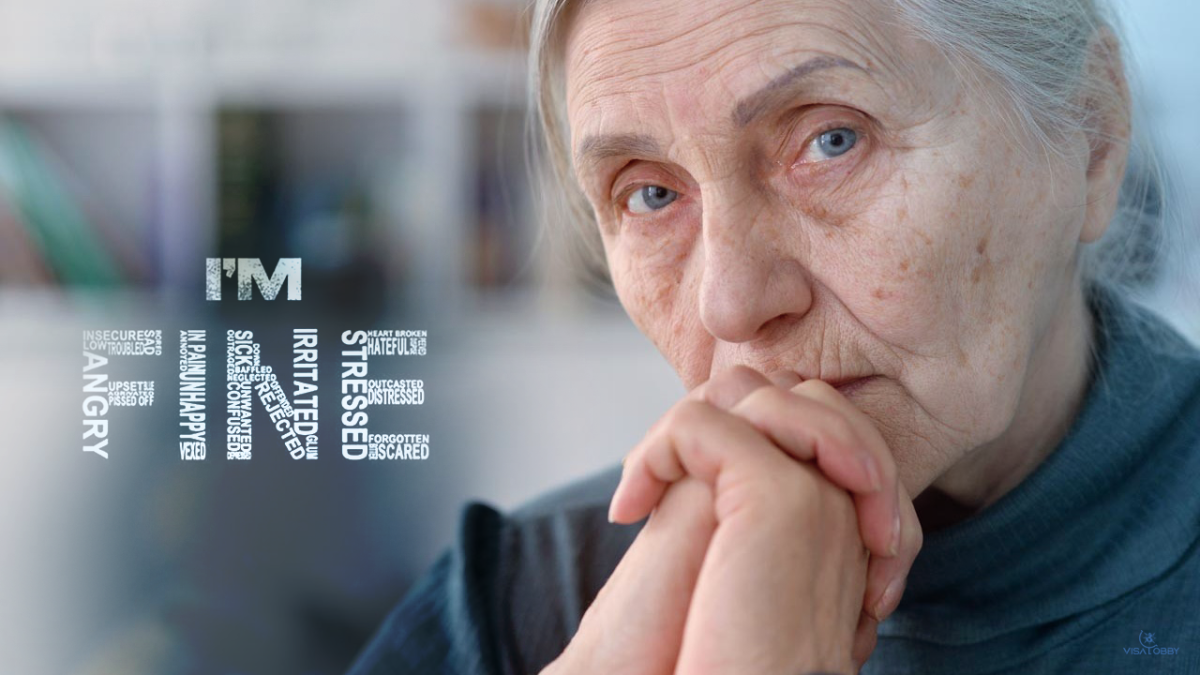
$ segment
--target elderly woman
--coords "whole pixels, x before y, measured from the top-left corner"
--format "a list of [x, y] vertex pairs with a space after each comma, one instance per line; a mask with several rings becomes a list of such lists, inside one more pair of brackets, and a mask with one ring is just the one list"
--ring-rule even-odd
[[466, 510], [459, 542], [393, 612], [351, 673], [924, 673], [1200, 673], [1200, 355], [1157, 319], [1102, 282], [1092, 250], [1114, 222], [1130, 143], [1130, 102], [1115, 34], [1094, 0], [811, 0], [747, 1], [540, 0], [534, 10], [533, 71], [542, 124], [563, 194], [573, 201], [629, 315], [669, 361], [690, 390], [613, 472], [560, 491], [506, 517], [478, 504]]

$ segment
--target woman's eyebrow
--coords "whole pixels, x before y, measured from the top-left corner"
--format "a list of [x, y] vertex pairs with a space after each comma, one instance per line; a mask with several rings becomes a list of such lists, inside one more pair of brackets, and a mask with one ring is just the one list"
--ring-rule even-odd
[[580, 145], [576, 153], [576, 167], [587, 168], [611, 157], [630, 156], [658, 156], [660, 152], [658, 143], [650, 135], [629, 133], [631, 134], [616, 134], [592, 135], [585, 138]]
[[851, 68], [870, 74], [867, 69], [841, 57], [817, 56], [790, 69], [770, 82], [758, 91], [740, 100], [733, 109], [732, 118], [735, 127], [744, 128], [766, 111], [775, 107], [781, 102], [791, 99], [795, 90], [807, 77], [816, 72], [832, 68]]

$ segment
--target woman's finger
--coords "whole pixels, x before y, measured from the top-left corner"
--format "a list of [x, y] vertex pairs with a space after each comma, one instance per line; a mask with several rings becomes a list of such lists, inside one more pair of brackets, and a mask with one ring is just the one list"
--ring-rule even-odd
[[[724, 370], [691, 390], [672, 409], [688, 401], [705, 401], [720, 409], [727, 410], [753, 391], [764, 386], [771, 386], [772, 380], [757, 371], [745, 366], [738, 365]], [[657, 432], [669, 415], [670, 409], [667, 414], [659, 418], [647, 431], [647, 437]], [[637, 450], [636, 446], [621, 463], [628, 464]]]
[[685, 400], [673, 408], [630, 456], [624, 467], [623, 476], [611, 501], [609, 517], [613, 522], [630, 523], [645, 517], [658, 503], [668, 486], [686, 476], [693, 476], [715, 487], [718, 475], [724, 480], [741, 481], [754, 472], [766, 473], [771, 461], [781, 456], [778, 449], [764, 436], [743, 419], [703, 401]]
[[675, 671], [689, 605], [704, 557], [716, 526], [711, 487], [698, 480], [686, 479], [672, 486], [653, 515], [642, 529], [583, 616], [580, 626], [567, 648], [545, 673], [576, 675], [580, 673], [625, 673], [631, 675], [666, 675]]
[[[716, 675], [741, 675], [755, 673], [851, 672], [869, 557], [858, 532], [856, 511], [848, 493], [830, 481], [818, 467], [808, 462], [797, 462], [772, 446], [772, 451], [743, 458], [737, 447], [726, 453], [739, 458], [723, 466], [714, 494], [717, 522], [688, 611], [688, 617], [676, 673], [708, 673]], [[740, 469], [751, 465], [758, 467], [751, 472]]]
[[857, 508], [861, 535], [869, 550], [878, 556], [891, 556], [899, 548], [895, 532], [898, 509], [895, 491], [895, 467], [886, 448], [866, 440], [869, 436], [860, 430], [841, 412], [814, 398], [774, 388], [763, 388], [746, 397], [732, 412], [747, 420], [791, 456], [804, 461], [813, 461], [831, 481], [854, 495]]
[[[916, 524], [915, 520], [910, 523], [903, 516], [905, 506], [902, 502], [900, 477], [893, 454], [875, 425], [874, 421], [832, 386], [820, 380], [807, 380], [790, 389], [799, 396], [819, 402], [831, 408], [845, 420], [855, 436], [859, 448], [870, 455], [881, 476], [882, 489], [876, 493], [857, 493], [856, 502], [865, 517], [860, 518], [865, 528], [863, 535], [871, 543], [870, 548], [875, 555], [891, 557], [898, 555], [905, 537], [904, 527]], [[882, 537], [888, 539], [882, 550], [876, 546]]]
[[[790, 371], [778, 371], [765, 375], [745, 366], [734, 366], [719, 373], [703, 384], [693, 389], [677, 406], [689, 401], [704, 401], [721, 410], [731, 410], [753, 393], [765, 388], [772, 388], [784, 391], [800, 383], [800, 377]], [[829, 478], [844, 489], [863, 494], [879, 491], [883, 478], [888, 472], [872, 463], [872, 452], [864, 450], [855, 455], [859, 457], [857, 465], [850, 457], [833, 456], [833, 451], [840, 448], [831, 448], [823, 469], [837, 464], [836, 470]], [[626, 465], [636, 463], [640, 455], [661, 430], [661, 426], [670, 416], [670, 411], [652, 426], [645, 440], [633, 449], [622, 462]], [[784, 414], [776, 417], [771, 426], [780, 428], [782, 434], [788, 434], [787, 427], [808, 423], [803, 417], [794, 417]], [[807, 452], [808, 443], [797, 445], [792, 453], [797, 459], [810, 460], [816, 455]], [[860, 450], [855, 442], [844, 442], [839, 447], [849, 450]], [[877, 552], [882, 555], [887, 553], [886, 541]], [[824, 426], [839, 426], [839, 420], [832, 420]], [[851, 438], [854, 433], [842, 433], [840, 437]], [[827, 436], [836, 433], [835, 429], [823, 434]]]
[[915, 559], [923, 544], [923, 534], [920, 523], [906, 489], [901, 485], [899, 489], [903, 524], [901, 529], [903, 533], [898, 555], [890, 557], [880, 557], [872, 556], [868, 564], [867, 586], [864, 596], [864, 611], [879, 621], [885, 620], [897, 607], [904, 591], [906, 579]]
[[773, 386], [773, 381], [762, 373], [746, 366], [738, 365], [724, 370], [689, 392], [685, 399], [705, 401], [723, 410], [730, 410], [749, 394], [763, 387]]
[[[621, 482], [622, 486], [626, 476], [640, 476], [640, 470], [630, 470], [638, 464], [645, 450], [661, 437], [664, 425], [674, 420], [678, 407], [697, 402], [705, 402], [723, 410], [731, 408], [747, 395], [757, 389], [772, 385], [772, 381], [757, 371], [747, 367], [738, 365], [724, 370], [693, 389], [650, 427], [644, 439], [622, 459], [624, 474]], [[653, 493], [659, 496], [644, 511], [643, 515], [652, 509], [670, 481], [655, 481], [663, 484], [654, 486]], [[624, 522], [614, 520], [617, 497], [622, 492], [620, 484], [610, 506], [610, 522]], [[683, 475], [682, 471], [671, 471], [668, 475], [676, 476], [673, 480], [677, 480]]]
[[[841, 414], [821, 402], [771, 386], [761, 386], [747, 394], [730, 412], [745, 420], [778, 447], [796, 459], [815, 462], [833, 483], [856, 494], [859, 510], [860, 532], [870, 551], [880, 556], [891, 555], [898, 542], [894, 535], [897, 510], [894, 467], [888, 461], [887, 450], [871, 450]], [[611, 516], [619, 522], [626, 522], [623, 518], [639, 519], [648, 513], [667, 485], [689, 473], [678, 456], [678, 448], [663, 435], [664, 428], [660, 428], [632, 453], [620, 486], [613, 499]], [[669, 415], [670, 423], [678, 424], [678, 417]], [[884, 461], [878, 461], [875, 454], [884, 454]]]
[[[923, 542], [923, 533], [910, 496], [898, 477], [894, 479], [897, 513], [900, 519], [900, 537], [896, 555], [882, 557], [873, 555], [869, 562], [867, 588], [864, 597], [864, 611], [879, 621], [886, 619], [897, 607], [902, 596], [907, 576]], [[868, 417], [835, 389], [824, 382], [807, 381], [794, 387], [793, 391], [837, 409], [849, 419], [855, 422], [855, 426], [867, 439], [868, 446], [885, 451], [879, 455], [881, 463], [894, 469], [895, 463], [883, 439]], [[859, 504], [860, 511], [866, 506]]]
[[853, 643], [852, 658], [857, 672], [861, 669], [875, 649], [877, 638], [878, 621], [865, 614], [860, 615]]

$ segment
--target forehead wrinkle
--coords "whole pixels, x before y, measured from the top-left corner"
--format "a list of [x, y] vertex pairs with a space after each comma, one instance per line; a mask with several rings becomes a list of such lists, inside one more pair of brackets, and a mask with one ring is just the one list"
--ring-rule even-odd
[[[724, 38], [724, 42], [709, 47], [708, 51], [717, 51], [744, 36], [729, 35], [722, 20], [761, 1], [751, 0], [733, 6], [721, 5], [720, 11], [708, 15], [681, 30], [644, 41], [640, 33], [613, 31], [612, 22], [596, 26], [579, 50], [572, 49], [572, 43], [577, 43], [582, 37], [577, 29], [579, 17], [574, 21], [567, 40], [567, 54], [575, 52], [575, 57], [570, 60], [577, 63], [584, 74], [590, 71], [589, 65], [601, 70], [610, 63], [612, 56], [626, 57], [646, 51], [665, 47], [667, 55], [677, 51], [681, 52], [678, 66], [658, 68], [673, 59], [657, 52], [647, 63], [649, 69], [631, 72], [626, 70], [600, 74], [593, 78], [595, 84], [614, 78], [642, 77], [687, 69], [695, 64], [687, 51], [695, 45], [710, 41], [712, 34]], [[648, 13], [645, 23], [654, 24], [654, 5], [651, 3], [643, 8]], [[659, 11], [669, 19], [674, 12], [664, 3]], [[622, 64], [628, 66], [630, 62], [626, 61]]]
[[[585, 46], [575, 54], [576, 86], [568, 88], [568, 105], [574, 108], [605, 98], [646, 92], [634, 86], [635, 81], [647, 79], [659, 80], [673, 73], [699, 68], [710, 77], [726, 69], [726, 65], [749, 58], [761, 61], [766, 56], [751, 38], [799, 27], [817, 30], [818, 39], [803, 49], [787, 49], [766, 58], [779, 61], [786, 52], [815, 52], [819, 55], [771, 81], [766, 87], [773, 93], [814, 72], [834, 67], [850, 68], [864, 72], [876, 87], [885, 90], [889, 99], [895, 99], [897, 94], [879, 85], [873, 65], [889, 66], [896, 55], [887, 53], [882, 35], [859, 13], [843, 8], [832, 13], [848, 25], [840, 27], [807, 18], [754, 27], [739, 34], [717, 31], [720, 39], [705, 49], [706, 56], [699, 62], [692, 57], [676, 59], [675, 48], [670, 47], [653, 59], [627, 59], [628, 52], [642, 50], [651, 45], [643, 45], [623, 51], [613, 49], [632, 40], [626, 36], [618, 38], [593, 34], [600, 42]], [[767, 95], [761, 91], [742, 100], [731, 113], [735, 128], [742, 127], [769, 105], [768, 101], [752, 97]], [[650, 43], [659, 48], [678, 39], [678, 35]], [[693, 34], [707, 26], [689, 28], [683, 35]], [[685, 50], [695, 46], [689, 43], [678, 48]], [[744, 49], [740, 48], [742, 42], [749, 42]]]
[[[598, 169], [597, 164], [620, 153], [658, 159], [672, 149], [651, 142], [659, 135], [646, 133], [659, 125], [642, 118], [656, 109], [670, 117], [670, 135], [693, 145], [697, 137], [716, 135], [723, 137], [739, 129], [768, 102], [744, 97], [741, 104], [731, 105], [740, 86], [723, 87], [725, 96], [710, 97], [710, 103], [725, 106], [724, 114], [709, 114], [704, 130], [686, 122], [677, 125], [673, 109], [683, 100], [676, 96], [659, 96], [672, 74], [690, 70], [707, 82], [680, 88], [694, 96], [726, 81], [725, 71], [742, 72], [742, 76], [726, 84], [745, 83], [747, 70], [737, 64], [755, 62], [762, 71], [771, 70], [770, 62], [785, 66], [807, 57], [807, 61], [769, 82], [765, 88], [777, 93], [816, 71], [837, 67], [864, 73], [872, 88], [893, 105], [899, 100], [919, 101], [905, 87], [930, 78], [896, 78], [921, 69], [904, 56], [909, 41], [889, 30], [891, 23], [877, 19], [874, 7], [821, 3], [817, 15], [793, 16], [779, 24], [761, 25], [756, 21], [738, 31], [717, 30], [724, 25], [710, 21], [688, 26], [666, 38], [652, 35], [652, 43], [631, 44], [639, 38], [613, 29], [619, 25], [605, 21], [597, 30], [572, 31], [575, 45], [569, 67], [576, 72], [566, 91], [569, 115], [578, 126], [591, 127], [596, 138], [587, 137], [588, 153], [582, 145], [573, 154], [578, 178]], [[685, 58], [698, 40], [711, 43], [700, 60]], [[763, 52], [761, 41], [751, 39], [784, 30], [784, 34]], [[684, 119], [697, 123], [696, 101], [681, 108]], [[648, 60], [644, 50], [652, 45], [662, 53]], [[724, 8], [720, 15], [728, 22], [736, 10]], [[834, 79], [821, 78], [821, 90], [827, 90]], [[614, 120], [627, 129], [604, 129]], [[697, 38], [683, 45], [678, 38], [691, 35]], [[901, 110], [879, 106], [891, 115], [899, 115]], [[604, 130], [622, 139], [602, 139]], [[626, 58], [631, 51], [640, 52], [640, 58]], [[711, 141], [706, 141], [707, 150], [714, 151]], [[905, 125], [911, 112], [906, 106]]]
[[[741, 100], [734, 113], [739, 122], [731, 129], [723, 125], [705, 130], [696, 129], [684, 134], [694, 144], [704, 147], [721, 145], [713, 142], [725, 138], [729, 132], [746, 127], [753, 117], [772, 105], [775, 95], [810, 73], [829, 68], [843, 67], [870, 73], [857, 64], [844, 58], [822, 55], [812, 58], [779, 77], [754, 94]], [[622, 157], [662, 158], [667, 153], [651, 134], [630, 132], [624, 133], [615, 132], [606, 134], [597, 132], [586, 136], [574, 152], [574, 163], [583, 173], [607, 159]], [[599, 92], [601, 82], [594, 81], [584, 89], [593, 90], [576, 99], [575, 109], [588, 108], [601, 112], [607, 109], [600, 101], [614, 98], [618, 100], [633, 95], [636, 99], [648, 95], [646, 90], [635, 91], [623, 82], [620, 90]], [[718, 54], [710, 56], [727, 61], [739, 59], [750, 54]], [[667, 117], [672, 119], [676, 116], [671, 112], [670, 97], [667, 97]], [[638, 105], [643, 110], [652, 106]], [[674, 69], [654, 73], [661, 74]], [[733, 97], [733, 91], [727, 95]]]
[[[790, 2], [767, 2], [752, 0], [731, 6], [726, 3], [718, 4], [719, 10], [693, 12], [691, 24], [672, 32], [658, 31], [660, 35], [646, 36], [638, 31], [619, 30], [614, 20], [591, 25], [590, 30], [580, 31], [579, 26], [588, 22], [575, 17], [565, 43], [569, 70], [574, 70], [588, 81], [585, 90], [615, 79], [621, 87], [631, 79], [660, 76], [694, 68], [699, 65], [694, 52], [698, 45], [705, 45], [703, 61], [735, 58], [725, 53], [740, 43], [798, 26], [811, 26], [823, 32], [830, 32], [853, 43], [859, 42], [837, 27], [835, 22], [824, 22], [814, 19], [809, 12], [799, 12]], [[668, 18], [678, 13], [665, 4], [656, 11], [653, 3], [642, 8], [645, 12], [643, 24], [656, 24], [655, 18], [660, 14]], [[819, 5], [816, 10], [847, 21], [862, 22], [861, 16], [826, 5]], [[768, 8], [745, 19], [731, 18], [743, 10], [764, 5]], [[639, 59], [635, 55], [653, 49], [652, 59]], [[749, 49], [745, 55], [761, 54], [759, 45]]]
[[[649, 49], [653, 49], [672, 43], [677, 43], [682, 39], [706, 31], [720, 35], [724, 32], [719, 24], [723, 19], [744, 9], [754, 4], [758, 0], [750, 0], [744, 3], [727, 6], [723, 6], [722, 10], [711, 16], [707, 16], [702, 20], [678, 33], [670, 34], [656, 40], [634, 44], [622, 50], [626, 55]], [[629, 42], [635, 43], [636, 37], [626, 37], [617, 35], [607, 43], [601, 43], [597, 48]], [[698, 40], [688, 40], [683, 44], [691, 44]]]
[[705, 48], [706, 54], [698, 60], [686, 51], [694, 46], [686, 43], [676, 47], [668, 47], [654, 58], [643, 61], [627, 60], [629, 51], [610, 52], [597, 48], [589, 51], [599, 52], [602, 56], [585, 59], [580, 55], [576, 80], [583, 80], [582, 84], [568, 91], [568, 103], [576, 99], [581, 103], [596, 101], [608, 97], [641, 93], [633, 83], [642, 80], [662, 81], [665, 76], [692, 71], [720, 72], [728, 63], [753, 53], [753, 46], [747, 46], [745, 55], [739, 52], [729, 53], [741, 43], [760, 33], [767, 33], [769, 29], [763, 29], [747, 35], [728, 35], [719, 31], [722, 40]]

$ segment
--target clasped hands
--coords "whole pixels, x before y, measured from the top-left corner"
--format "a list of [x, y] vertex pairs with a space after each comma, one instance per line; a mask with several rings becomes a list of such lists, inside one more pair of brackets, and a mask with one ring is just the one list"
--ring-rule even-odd
[[787, 372], [765, 375], [745, 367], [734, 367], [693, 390], [656, 423], [625, 460], [622, 479], [611, 501], [610, 520], [630, 524], [650, 515], [647, 522], [583, 618], [578, 631], [562, 655], [543, 671], [544, 675], [802, 675], [806, 673], [857, 673], [874, 649], [877, 625], [898, 606], [906, 576], [922, 543], [921, 528], [890, 451], [871, 419], [829, 384]]

